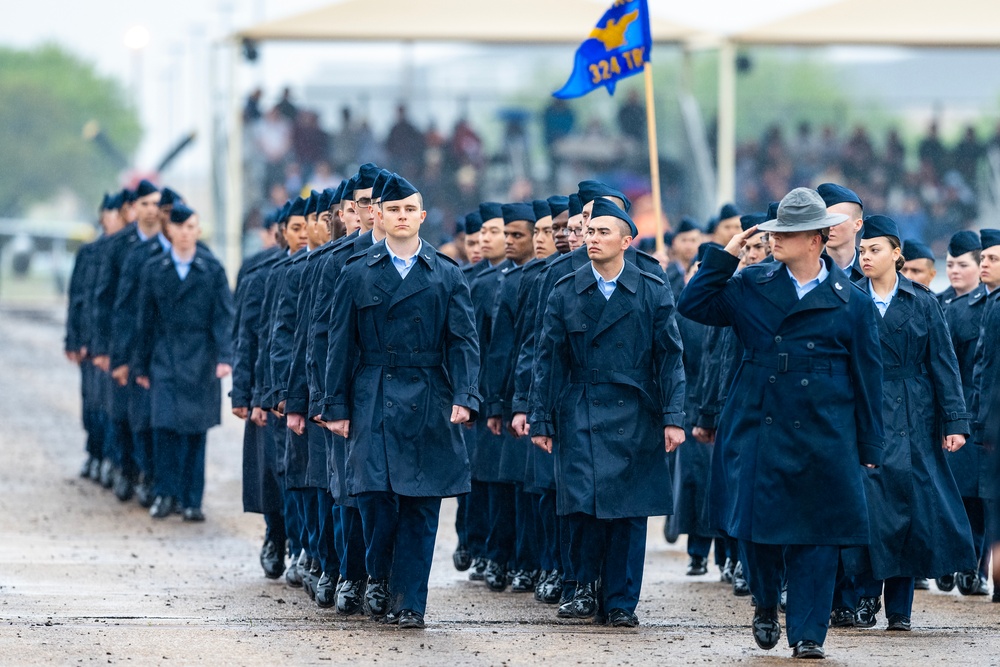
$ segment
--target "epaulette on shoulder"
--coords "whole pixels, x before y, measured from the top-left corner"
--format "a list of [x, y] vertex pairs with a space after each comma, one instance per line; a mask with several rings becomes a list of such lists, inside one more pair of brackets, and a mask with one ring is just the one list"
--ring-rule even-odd
[[647, 279], [649, 279], [660, 285], [666, 285], [665, 281], [659, 277], [653, 274], [640, 269], [640, 275]]
[[455, 266], [461, 268], [457, 261], [453, 258], [449, 256], [441, 251], [436, 249], [437, 258], [446, 260]]
[[571, 272], [564, 275], [557, 280], [555, 284], [557, 286], [574, 278], [575, 276], [575, 272]]
[[911, 281], [914, 286], [919, 288], [928, 293], [932, 293], [931, 289], [927, 286], [923, 284], [913, 281]]
[[352, 264], [361, 259], [367, 256], [367, 250], [362, 250], [350, 256], [345, 262], [345, 266]]

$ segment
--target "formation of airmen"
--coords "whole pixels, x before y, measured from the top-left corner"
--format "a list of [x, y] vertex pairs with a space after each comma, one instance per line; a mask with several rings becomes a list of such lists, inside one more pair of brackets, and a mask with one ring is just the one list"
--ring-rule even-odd
[[559, 617], [636, 628], [649, 516], [668, 515], [668, 540], [686, 533], [690, 576], [707, 574], [712, 546], [721, 579], [753, 603], [752, 635], [761, 649], [775, 648], [784, 630], [794, 658], [822, 658], [828, 627], [873, 627], [883, 604], [889, 630], [910, 630], [914, 589], [929, 585], [986, 595], [997, 465], [988, 447], [997, 429], [991, 420], [1000, 332], [1000, 231], [959, 232], [948, 246], [949, 291], [933, 296], [934, 255], [922, 245], [902, 241], [893, 219], [864, 213], [861, 198], [840, 184], [795, 189], [764, 213], [743, 215], [727, 204], [706, 232], [687, 218], [667, 238], [670, 257], [656, 258], [639, 249], [627, 195], [601, 182], [584, 180], [576, 193], [527, 202], [485, 202], [466, 216], [460, 232], [468, 262], [461, 265], [419, 237], [426, 210], [420, 191], [403, 177], [368, 162], [340, 186], [291, 200], [266, 220], [278, 243], [243, 263], [232, 298], [220, 263], [197, 240], [197, 216], [174, 191], [143, 182], [136, 191], [104, 198], [101, 238], [80, 250], [71, 288], [66, 354], [81, 365], [88, 459], [82, 471], [126, 500], [134, 493], [157, 519], [179, 511], [187, 521], [202, 520], [205, 431], [219, 422], [219, 379], [232, 372], [231, 411], [244, 421], [243, 509], [263, 515], [266, 528], [259, 561], [266, 576], [303, 589], [318, 606], [404, 628], [422, 628], [442, 497], [458, 497], [454, 567], [493, 592], [530, 593]]

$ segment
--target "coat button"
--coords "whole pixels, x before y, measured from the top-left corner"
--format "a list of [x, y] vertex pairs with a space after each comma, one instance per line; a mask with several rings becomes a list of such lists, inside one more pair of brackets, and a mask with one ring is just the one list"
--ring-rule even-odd
[[806, 348], [811, 350], [815, 348], [815, 344], [812, 342], [808, 342], [806, 346], [808, 347]]
[[600, 427], [595, 425], [595, 426], [592, 427], [592, 432], [596, 433], [600, 431]]
[[594, 289], [589, 289], [588, 291], [588, 295], [593, 295], [594, 291]]
[[386, 349], [387, 352], [394, 352], [394, 347], [392, 346], [387, 346]]
[[394, 377], [390, 374], [387, 374], [386, 376], [386, 380], [392, 380], [393, 378]]
[[387, 321], [394, 321], [395, 319], [395, 317], [391, 315], [387, 317]]
[[802, 379], [800, 383], [802, 387], [808, 386], [809, 382], [808, 379]]
[[900, 431], [900, 436], [905, 437], [906, 435], [906, 431]]
[[774, 376], [770, 376], [768, 379], [769, 383], [773, 383], [772, 384], [776, 382], [776, 377]]
[[583, 329], [581, 330], [586, 330], [588, 329], [588, 325], [587, 324], [583, 324], [581, 328]]
[[601, 345], [597, 342], [593, 342], [592, 345], [593, 348], [599, 348], [600, 346]]
[[380, 301], [380, 297], [376, 295], [372, 297], [373, 302], [378, 302]]
[[411, 382], [417, 382], [419, 379], [419, 377], [417, 376], [412, 376], [411, 378]]
[[770, 417], [766, 417], [765, 420], [765, 424], [770, 425], [773, 423], [773, 419]]
[[901, 397], [897, 397], [896, 402], [899, 404], [903, 403], [903, 399]]
[[413, 321], [416, 323], [421, 323], [422, 320], [421, 317], [415, 317]]
[[623, 342], [619, 341], [618, 343], [617, 341], [616, 347], [620, 349], [624, 346]]
[[600, 404], [600, 402], [596, 400], [592, 402], [594, 406], [599, 406]]
[[797, 429], [798, 429], [801, 427], [801, 423], [799, 421], [795, 421], [793, 424], [793, 427]]
[[777, 343], [783, 342], [782, 341], [782, 337], [779, 335], [778, 335], [774, 337], [774, 341]]
[[619, 406], [624, 406], [624, 402], [623, 400], [619, 400], [618, 403]]
[[618, 433], [619, 435], [623, 435], [624, 433], [624, 429], [618, 429]]
[[386, 406], [387, 407], [391, 408], [393, 405], [394, 404], [390, 401], [387, 401]]
[[415, 404], [411, 404], [411, 410], [413, 411], [417, 411], [417, 405]]

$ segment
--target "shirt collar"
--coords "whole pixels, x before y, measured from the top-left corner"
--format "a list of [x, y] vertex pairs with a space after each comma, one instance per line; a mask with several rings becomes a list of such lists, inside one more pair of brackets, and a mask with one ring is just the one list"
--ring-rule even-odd
[[419, 240], [419, 243], [415, 253], [410, 258], [402, 258], [393, 252], [388, 243], [385, 243], [386, 250], [388, 254], [393, 262], [400, 262], [404, 264], [408, 264], [413, 262], [421, 252], [423, 244], [422, 240]]
[[846, 266], [840, 266], [841, 269], [846, 272], [850, 272], [850, 269], [854, 266], [857, 261], [858, 257], [857, 249], [855, 247], [855, 251], [851, 259]]
[[895, 283], [893, 288], [889, 295], [884, 299], [875, 292], [871, 279], [868, 279], [869, 289], [869, 293], [875, 302], [887, 304], [897, 295], [900, 285], [899, 274], [897, 273], [895, 277]]
[[140, 241], [145, 242], [152, 237], [145, 235], [137, 223], [135, 228]]
[[604, 279], [602, 275], [598, 272], [595, 266], [591, 262], [591, 266], [593, 273], [599, 284], [617, 284], [618, 280], [620, 279], [625, 268], [625, 263], [623, 262], [622, 266], [617, 275], [613, 279], [609, 280]]
[[171, 243], [161, 231], [157, 235], [157, 239], [161, 246], [164, 251], [170, 250], [172, 247]]
[[178, 256], [172, 246], [170, 252], [171, 258], [174, 263], [178, 265], [189, 265], [193, 263], [194, 257], [189, 260], [184, 260], [179, 257]]
[[805, 283], [799, 283], [787, 265], [786, 266], [786, 271], [793, 282], [800, 290], [811, 284], [821, 284], [829, 275], [829, 271], [826, 266], [825, 261], [824, 263], [821, 258], [820, 263], [820, 270], [817, 277]]

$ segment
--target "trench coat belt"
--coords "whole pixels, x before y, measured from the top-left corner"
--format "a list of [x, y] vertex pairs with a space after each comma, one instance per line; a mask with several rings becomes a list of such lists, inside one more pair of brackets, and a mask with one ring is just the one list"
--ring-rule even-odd
[[925, 363], [896, 367], [884, 367], [883, 372], [883, 378], [885, 381], [900, 380], [912, 378], [922, 375], [928, 374], [928, 370]]
[[744, 355], [743, 360], [750, 364], [776, 370], [780, 373], [791, 372], [814, 372], [827, 373], [833, 375], [849, 375], [849, 367], [847, 359], [840, 358], [804, 357], [790, 355], [786, 353], [764, 352], [756, 350], [747, 350]]
[[369, 352], [368, 352], [362, 352], [360, 361], [362, 365], [393, 367], [437, 367], [443, 364], [443, 354], [438, 352], [428, 353]]
[[578, 384], [615, 384], [631, 386], [640, 391], [653, 403], [653, 398], [649, 393], [650, 386], [653, 382], [653, 374], [647, 369], [630, 369], [632, 374], [608, 369], [592, 369], [577, 367], [570, 370], [570, 382]]

